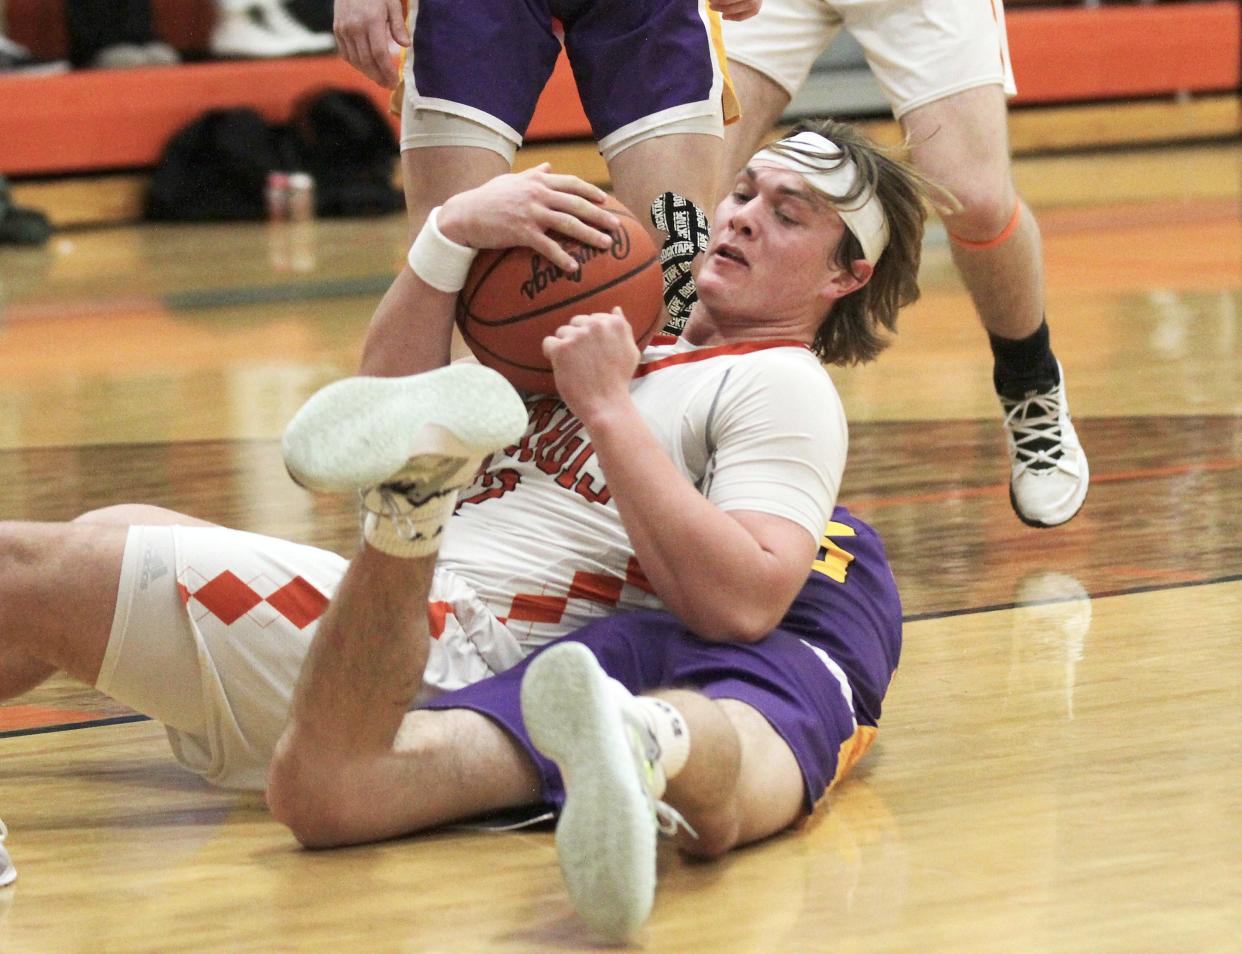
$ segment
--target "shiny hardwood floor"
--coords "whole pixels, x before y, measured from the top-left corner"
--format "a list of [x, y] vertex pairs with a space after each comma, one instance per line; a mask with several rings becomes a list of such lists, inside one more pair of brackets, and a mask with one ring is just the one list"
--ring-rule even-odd
[[[1242, 616], [1242, 146], [1232, 144], [1022, 162], [1017, 173], [1045, 231], [1050, 323], [1094, 476], [1085, 510], [1066, 528], [1040, 532], [1020, 525], [1008, 508], [1003, 438], [989, 385], [989, 358], [938, 231], [927, 240], [923, 300], [905, 315], [898, 343], [874, 367], [835, 374], [853, 424], [844, 501], [883, 532], [906, 605], [906, 646], [876, 748], [807, 827], [706, 866], [662, 855], [660, 899], [641, 941], [647, 951], [1218, 952], [1241, 950], [1242, 696], [1238, 650]], [[275, 441], [286, 419], [313, 388], [352, 369], [367, 319], [403, 252], [404, 223], [388, 219], [292, 227], [149, 227], [68, 233], [43, 250], [0, 249], [0, 518], [58, 520], [106, 503], [141, 500], [346, 551], [355, 531], [351, 504], [311, 499], [287, 482]], [[174, 765], [159, 727], [59, 677], [30, 695], [0, 705], [0, 809], [21, 878], [0, 894], [0, 951], [543, 951], [592, 947], [562, 894], [550, 834], [453, 831], [338, 852], [305, 853], [268, 817], [259, 797], [212, 790]]]

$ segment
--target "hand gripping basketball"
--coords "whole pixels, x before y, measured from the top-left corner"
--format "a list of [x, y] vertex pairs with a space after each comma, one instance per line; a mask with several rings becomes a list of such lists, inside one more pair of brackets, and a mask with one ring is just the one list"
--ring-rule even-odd
[[651, 220], [655, 227], [669, 235], [659, 252], [663, 274], [665, 306], [669, 317], [664, 332], [679, 335], [697, 298], [697, 289], [691, 269], [695, 258], [707, 249], [710, 237], [710, 228], [704, 212], [691, 201], [673, 192], [665, 192], [654, 200], [650, 209]]

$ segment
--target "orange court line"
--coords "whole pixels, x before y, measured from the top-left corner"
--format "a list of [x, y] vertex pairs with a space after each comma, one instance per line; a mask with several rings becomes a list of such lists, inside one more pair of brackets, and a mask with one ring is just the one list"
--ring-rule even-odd
[[34, 705], [16, 705], [0, 707], [0, 731], [5, 731], [43, 727], [69, 722], [77, 722], [91, 720], [103, 717], [101, 712], [76, 709], [65, 709]]

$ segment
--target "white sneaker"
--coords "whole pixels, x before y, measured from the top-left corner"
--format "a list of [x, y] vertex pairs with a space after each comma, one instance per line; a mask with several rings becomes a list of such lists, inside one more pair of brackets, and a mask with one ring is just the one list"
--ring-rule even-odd
[[632, 697], [604, 672], [589, 649], [579, 643], [565, 642], [542, 652], [530, 665], [521, 685], [521, 704], [525, 725], [536, 748], [559, 765], [567, 794], [555, 832], [558, 858], [572, 902], [583, 919], [600, 934], [616, 942], [631, 938], [646, 920], [654, 903], [657, 832], [671, 833], [685, 823], [673, 809], [657, 800], [665, 787], [658, 745], [639, 717], [626, 710], [625, 700]]
[[210, 40], [210, 52], [219, 57], [272, 58], [330, 52], [335, 48], [335, 37], [330, 33], [316, 33], [309, 30], [285, 10], [283, 4], [276, 2], [254, 3], [243, 10], [229, 10], [221, 11]]
[[17, 872], [5, 848], [3, 843], [8, 834], [7, 829], [2, 819], [0, 819], [0, 888], [11, 884], [16, 880]]
[[1061, 381], [1049, 392], [1029, 391], [1020, 401], [1000, 397], [1005, 416], [1006, 437], [1011, 464], [1010, 497], [1013, 508], [1023, 522], [1033, 527], [1052, 527], [1069, 521], [1083, 505], [1089, 486], [1089, 473], [1087, 459], [1071, 422], [1062, 371]]
[[463, 363], [401, 378], [355, 377], [334, 382], [310, 397], [284, 430], [282, 449], [287, 469], [294, 481], [309, 489], [328, 492], [359, 492], [362, 497], [364, 538], [390, 553], [415, 554], [407, 544], [435, 545], [460, 488], [470, 483], [484, 456], [520, 439], [527, 426], [525, 403], [511, 385], [496, 372], [475, 363]]
[[403, 470], [412, 458], [428, 454], [477, 459], [520, 438], [527, 425], [525, 402], [500, 374], [475, 363], [461, 363], [406, 377], [351, 377], [329, 384], [310, 397], [286, 427], [281, 444], [286, 465], [293, 479], [308, 489], [327, 492], [361, 491], [385, 483]]

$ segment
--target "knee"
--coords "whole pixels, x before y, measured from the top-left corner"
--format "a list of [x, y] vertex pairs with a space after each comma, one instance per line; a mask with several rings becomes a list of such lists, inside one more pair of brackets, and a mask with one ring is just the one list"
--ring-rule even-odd
[[328, 766], [323, 761], [308, 757], [292, 732], [288, 729], [278, 744], [269, 768], [265, 797], [273, 817], [288, 828], [298, 842], [306, 848], [326, 848], [350, 843], [350, 799], [342, 784], [349, 774], [343, 767]]
[[676, 846], [685, 855], [702, 860], [710, 860], [720, 857], [739, 845], [741, 826], [739, 812], [733, 806], [717, 809], [709, 813], [691, 813], [686, 816], [686, 820], [694, 832], [681, 829], [675, 837]]
[[989, 181], [986, 177], [959, 176], [959, 181], [946, 186], [959, 204], [959, 208], [942, 213], [945, 225], [951, 235], [975, 242], [989, 242], [1007, 228], [1013, 218], [1018, 206], [1018, 196], [1009, 178]]
[[161, 507], [145, 504], [119, 504], [97, 508], [83, 513], [72, 519], [71, 523], [96, 524], [104, 524], [130, 526], [148, 524], [166, 524], [174, 521], [168, 518], [181, 516]]
[[32, 569], [38, 562], [42, 554], [42, 548], [38, 546], [24, 534], [19, 523], [7, 522], [0, 522], [0, 581], [13, 581], [21, 579], [21, 571]]

